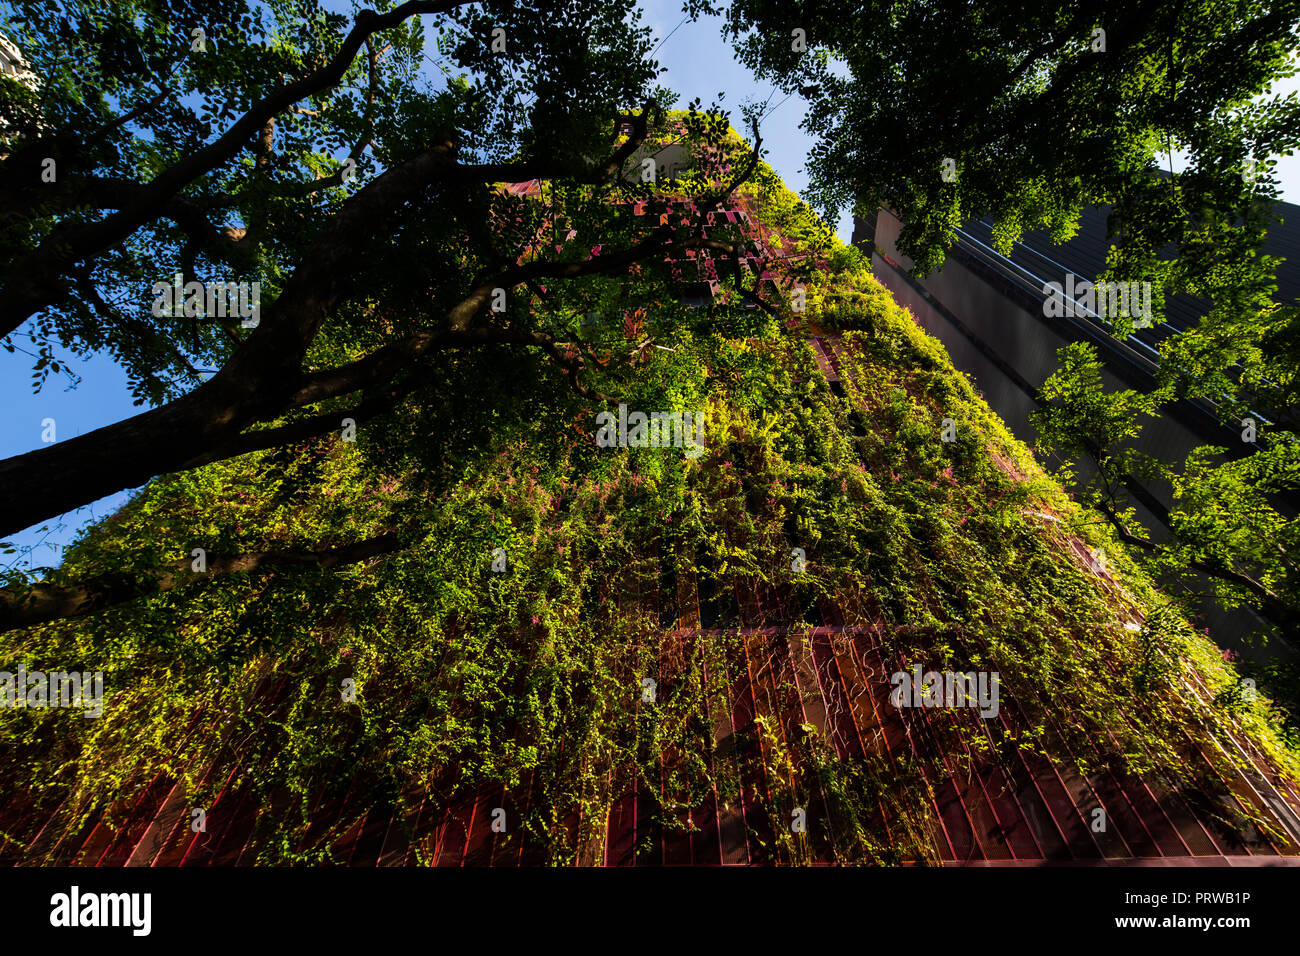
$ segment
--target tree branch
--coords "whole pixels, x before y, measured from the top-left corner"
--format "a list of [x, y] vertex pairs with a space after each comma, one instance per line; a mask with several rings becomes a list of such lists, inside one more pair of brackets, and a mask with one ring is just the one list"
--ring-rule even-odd
[[214, 142], [185, 156], [143, 187], [137, 199], [106, 218], [87, 224], [60, 224], [36, 249], [14, 261], [0, 279], [0, 337], [9, 334], [34, 313], [61, 300], [68, 292], [60, 277], [68, 267], [116, 245], [162, 213], [166, 205], [186, 184], [237, 155], [249, 140], [264, 129], [267, 122], [296, 103], [321, 90], [335, 86], [342, 79], [363, 43], [374, 33], [394, 27], [414, 15], [444, 13], [464, 4], [461, 0], [442, 2], [410, 0], [383, 14], [362, 9], [337, 52], [325, 65], [293, 82], [277, 88], [253, 106]]
[[217, 577], [237, 573], [310, 566], [326, 569], [347, 565], [399, 550], [403, 544], [403, 536], [397, 531], [390, 532], [352, 544], [314, 550], [302, 549], [267, 550], [231, 556], [207, 555], [206, 571], [201, 574], [192, 570], [192, 560], [184, 558], [163, 567], [138, 571], [117, 571], [105, 573], [74, 584], [64, 585], [44, 583], [0, 589], [0, 632], [42, 624], [61, 619], [79, 617], [144, 596], [162, 593], [202, 576]]
[[[495, 288], [510, 288], [532, 278], [569, 279], [624, 269], [632, 263], [683, 248], [713, 247], [717, 241], [698, 238], [672, 241], [672, 227], [660, 226], [629, 248], [570, 263], [538, 261], [515, 265], [472, 291], [445, 315], [444, 333], [420, 332], [345, 367], [304, 376], [300, 363], [327, 315], [345, 299], [358, 279], [357, 258], [374, 241], [376, 222], [421, 195], [431, 181], [463, 175], [475, 180], [499, 175], [504, 166], [457, 166], [454, 141], [436, 143], [411, 159], [385, 171], [351, 196], [324, 225], [273, 303], [263, 306], [261, 322], [214, 377], [166, 405], [66, 441], [0, 461], [0, 535], [5, 535], [197, 460], [232, 442], [253, 423], [271, 420], [296, 407], [350, 392], [398, 374], [401, 357], [418, 359], [448, 333], [464, 335], [475, 318], [484, 313]], [[570, 366], [570, 377], [582, 395], [600, 397], [585, 389]]]
[[[1221, 562], [1208, 562], [1198, 559], [1187, 563], [1187, 567], [1203, 574], [1235, 584], [1261, 600], [1265, 606], [1259, 610], [1280, 623], [1295, 618], [1298, 614], [1280, 596], [1258, 580]], [[1136, 546], [1149, 553], [1160, 555], [1174, 555], [1172, 549], [1156, 544], [1129, 531], [1109, 506], [1101, 502], [1098, 507], [1110, 522], [1123, 542]]]

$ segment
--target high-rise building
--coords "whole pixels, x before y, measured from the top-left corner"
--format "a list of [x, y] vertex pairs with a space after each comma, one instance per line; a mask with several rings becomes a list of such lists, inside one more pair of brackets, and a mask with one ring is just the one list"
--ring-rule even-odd
[[[135, 865], [331, 862], [355, 865], [735, 865], [785, 863], [1289, 862], [1300, 858], [1297, 769], [1257, 693], [1203, 635], [1191, 631], [1116, 544], [1088, 522], [889, 291], [765, 167], [724, 204], [702, 215], [688, 187], [673, 183], [626, 214], [709, 219], [698, 225], [746, 254], [688, 256], [668, 266], [688, 302], [670, 344], [644, 342], [637, 309], [673, 308], [629, 273], [618, 326], [641, 371], [606, 409], [543, 385], [544, 361], [530, 353], [447, 359], [447, 388], [383, 426], [406, 434], [459, 435], [455, 472], [438, 475], [385, 463], [383, 431], [223, 462], [192, 476], [158, 479], [68, 556], [73, 569], [133, 560], [134, 511], [168, 519], [181, 554], [201, 540], [248, 549], [323, 528], [341, 540], [419, 516], [411, 546], [338, 571], [281, 571], [200, 581], [84, 618], [4, 636], [33, 672], [71, 652], [104, 676], [104, 715], [0, 710], [11, 765], [29, 768], [30, 785], [0, 810], [0, 860], [26, 864]], [[507, 192], [545, 202], [540, 185], [517, 184]]]

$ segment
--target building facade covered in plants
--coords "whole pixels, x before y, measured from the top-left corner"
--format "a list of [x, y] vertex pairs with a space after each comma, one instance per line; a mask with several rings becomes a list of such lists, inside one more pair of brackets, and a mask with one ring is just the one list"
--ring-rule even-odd
[[[0, 814], [0, 860], [23, 865], [672, 865], [1287, 861], [1300, 857], [1300, 756], [1269, 702], [1153, 587], [1097, 518], [1078, 508], [870, 272], [869, 260], [843, 244], [760, 161], [721, 202], [703, 201], [741, 168], [719, 153], [636, 184], [602, 215], [679, 224], [699, 237], [691, 253], [560, 288], [537, 282], [502, 303], [502, 322], [526, 312], [544, 332], [477, 352], [446, 351], [426, 388], [388, 412], [284, 449], [257, 452], [152, 481], [118, 512], [90, 529], [50, 580], [96, 578], [180, 562], [192, 566], [145, 594], [0, 634], [3, 658], [39, 670], [103, 672], [103, 716], [17, 706], [0, 709], [0, 751], [11, 769]], [[490, 219], [506, 243], [586, 259], [603, 253], [583, 232], [589, 197], [539, 180], [498, 189]], [[636, 413], [702, 424], [680, 441], [651, 441], [633, 422]], [[383, 543], [334, 563], [291, 559], [303, 539], [344, 551], [361, 541]], [[596, 441], [601, 411], [629, 422], [611, 448]], [[358, 344], [340, 337], [320, 346], [346, 354]], [[277, 556], [223, 565], [223, 554]]]

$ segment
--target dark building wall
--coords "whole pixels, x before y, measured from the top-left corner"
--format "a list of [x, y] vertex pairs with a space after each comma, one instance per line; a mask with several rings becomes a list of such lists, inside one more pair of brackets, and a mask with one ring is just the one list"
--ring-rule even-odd
[[[1087, 318], [1052, 318], [1043, 314], [1042, 282], [1063, 282], [1067, 271], [1092, 281], [1106, 264], [1105, 210], [1087, 210], [1074, 241], [1055, 247], [1042, 235], [1028, 235], [1007, 260], [993, 252], [988, 223], [970, 223], [940, 271], [919, 281], [906, 275], [913, 263], [895, 247], [902, 223], [886, 209], [855, 223], [854, 242], [873, 248], [872, 263], [876, 275], [929, 333], [942, 341], [957, 367], [970, 374], [990, 405], [1020, 439], [1032, 445], [1038, 437], [1028, 417], [1037, 406], [1036, 390], [1057, 367], [1056, 351], [1073, 341], [1092, 340], [1108, 362], [1102, 376], [1107, 389], [1142, 388], [1151, 383], [1152, 360], [1159, 338], [1196, 320], [1203, 306], [1185, 295], [1169, 302], [1169, 328], [1146, 330], [1134, 341], [1120, 343]], [[1218, 424], [1207, 406], [1183, 403], [1145, 428], [1138, 448], [1168, 461], [1182, 461], [1194, 447], [1210, 442], [1228, 447], [1235, 454], [1250, 454], [1239, 434]], [[1295, 647], [1275, 643], [1265, 650], [1244, 644], [1245, 637], [1260, 628], [1262, 622], [1249, 610], [1225, 613], [1208, 601], [1203, 606], [1204, 621], [1220, 644], [1254, 658], [1295, 657]], [[1163, 517], [1173, 501], [1169, 488], [1157, 484], [1132, 488], [1139, 517], [1157, 542], [1169, 536]], [[1300, 289], [1296, 267], [1288, 265], [1279, 273], [1279, 295], [1293, 294]], [[1285, 232], [1270, 239], [1271, 248], [1283, 256], [1300, 220], [1297, 214]], [[1079, 467], [1081, 481], [1090, 476], [1085, 466]]]

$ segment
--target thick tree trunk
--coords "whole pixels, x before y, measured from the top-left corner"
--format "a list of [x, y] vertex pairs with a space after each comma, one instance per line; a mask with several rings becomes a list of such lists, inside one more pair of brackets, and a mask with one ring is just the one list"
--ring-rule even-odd
[[219, 374], [192, 392], [161, 407], [52, 446], [0, 461], [0, 538], [125, 488], [136, 487], [154, 476], [178, 469], [236, 437], [249, 423], [274, 417], [289, 409], [289, 398], [301, 377], [300, 360], [329, 310], [345, 295], [361, 250], [374, 239], [376, 221], [412, 198], [431, 181], [454, 166], [454, 144], [442, 143], [385, 173], [361, 190], [326, 224], [262, 322]]
[[160, 408], [41, 449], [0, 461], [0, 538], [123, 489], [139, 486], [158, 474], [170, 471], [223, 440], [231, 438], [255, 415], [233, 397], [227, 383], [214, 379], [187, 395]]
[[[169, 404], [58, 444], [0, 461], [0, 538], [121, 490], [139, 486], [152, 477], [228, 456], [222, 448], [236, 443], [246, 426], [275, 418], [295, 408], [388, 381], [402, 366], [391, 358], [417, 358], [440, 338], [436, 333], [424, 333], [415, 349], [411, 339], [340, 371], [304, 375], [300, 363], [326, 316], [347, 296], [357, 276], [356, 264], [382, 233], [377, 225], [436, 181], [458, 186], [536, 177], [542, 164], [463, 166], [456, 163], [456, 144], [450, 140], [436, 143], [413, 158], [390, 169], [362, 188], [325, 224], [255, 331], [214, 378]], [[662, 226], [633, 247], [582, 262], [534, 263], [516, 267], [470, 292], [446, 314], [446, 329], [456, 337], [471, 338], [482, 330], [470, 330], [470, 323], [487, 305], [493, 286], [513, 286], [534, 277], [570, 278], [622, 268], [634, 261], [665, 254], [670, 231]], [[576, 172], [608, 176], [645, 135], [649, 104], [636, 121], [634, 134], [603, 168]], [[299, 395], [302, 384], [330, 378], [329, 387]], [[718, 242], [693, 238], [679, 244], [684, 249]], [[544, 335], [529, 343], [545, 347]]]

